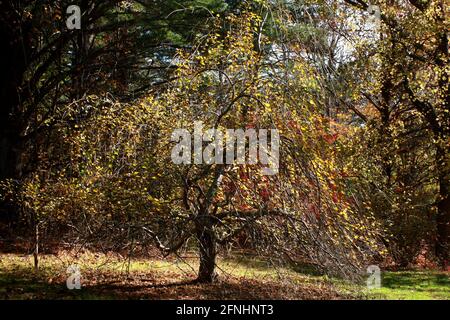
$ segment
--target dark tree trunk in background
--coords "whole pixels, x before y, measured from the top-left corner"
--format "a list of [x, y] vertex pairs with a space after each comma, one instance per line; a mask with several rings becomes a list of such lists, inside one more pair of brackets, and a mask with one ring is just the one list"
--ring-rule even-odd
[[[2, 49], [0, 52], [0, 181], [6, 179], [12, 179], [17, 181], [22, 177], [24, 148], [23, 131], [25, 124], [21, 107], [21, 92], [23, 84], [24, 76], [28, 63], [30, 55], [30, 41], [31, 21], [20, 17], [17, 12], [21, 10], [15, 9], [12, 1], [0, 1], [0, 46]], [[12, 222], [17, 221], [18, 207], [13, 199], [4, 199], [0, 198], [0, 220], [8, 222]]]
[[[26, 39], [20, 38], [19, 34], [25, 32], [23, 25], [21, 32], [18, 28], [8, 24], [8, 21], [0, 20], [0, 44], [2, 48], [0, 59], [0, 96], [1, 100], [0, 113], [0, 179], [11, 178], [19, 178], [21, 173], [20, 164], [20, 158], [22, 150], [21, 144], [22, 124], [20, 117], [20, 95], [19, 91], [22, 84], [24, 73], [26, 69], [27, 54], [27, 50], [24, 43]], [[0, 10], [5, 10], [4, 6], [0, 6]]]
[[436, 254], [441, 263], [442, 267], [446, 268], [450, 262], [450, 188], [449, 160], [450, 160], [448, 155], [449, 151], [442, 147], [438, 147], [436, 152], [437, 156], [437, 162], [439, 185], [439, 199], [437, 205], [437, 214], [436, 221], [437, 231]]
[[0, 130], [1, 134], [0, 135], [1, 138], [0, 143], [0, 180], [11, 178], [12, 179], [18, 179], [21, 177], [22, 169], [22, 165], [21, 161], [23, 150], [21, 138], [18, 134], [6, 126]]
[[[442, 70], [440, 74], [439, 83], [440, 92], [443, 99], [442, 111], [444, 109], [444, 115], [441, 121], [442, 124], [438, 136], [438, 143], [436, 151], [436, 155], [439, 186], [439, 198], [437, 206], [438, 211], [437, 218], [437, 234], [436, 253], [443, 267], [447, 268], [450, 258], [450, 152], [448, 142], [450, 138], [450, 117], [448, 113], [450, 109], [450, 85], [449, 80], [450, 74], [447, 70], [449, 53], [448, 49], [449, 45], [447, 29], [443, 28], [442, 32], [439, 35], [439, 45], [435, 60], [437, 65]], [[444, 26], [446, 15], [446, 7], [444, 1], [439, 1], [439, 8], [438, 21]]]
[[217, 276], [215, 271], [216, 257], [217, 254], [216, 249], [216, 241], [214, 233], [211, 226], [204, 226], [202, 229], [198, 230], [197, 235], [199, 246], [200, 263], [197, 281], [201, 283], [210, 283], [214, 282]]

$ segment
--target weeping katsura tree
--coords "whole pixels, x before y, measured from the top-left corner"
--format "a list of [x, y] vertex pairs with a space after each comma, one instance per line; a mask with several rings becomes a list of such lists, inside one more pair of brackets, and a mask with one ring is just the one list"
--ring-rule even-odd
[[339, 150], [345, 146], [331, 127], [322, 110], [318, 75], [302, 54], [301, 46], [291, 45], [288, 60], [279, 60], [274, 45], [262, 32], [265, 18], [250, 11], [218, 20], [207, 38], [200, 38], [193, 50], [178, 52], [176, 78], [171, 84], [134, 103], [126, 104], [95, 100], [103, 106], [74, 130], [61, 130], [61, 142], [70, 161], [44, 179], [32, 179], [28, 187], [31, 208], [43, 215], [55, 215], [72, 228], [71, 235], [92, 243], [99, 242], [114, 248], [127, 244], [155, 245], [166, 256], [184, 248], [191, 238], [195, 241], [199, 256], [198, 282], [212, 282], [217, 278], [216, 257], [221, 248], [236, 246], [244, 237], [247, 247], [276, 262], [307, 260], [326, 272], [354, 279], [363, 272], [368, 259], [381, 250], [376, 241], [378, 224], [367, 210], [361, 210], [354, 196], [359, 190], [346, 190], [347, 178], [351, 174], [345, 163], [338, 161]]

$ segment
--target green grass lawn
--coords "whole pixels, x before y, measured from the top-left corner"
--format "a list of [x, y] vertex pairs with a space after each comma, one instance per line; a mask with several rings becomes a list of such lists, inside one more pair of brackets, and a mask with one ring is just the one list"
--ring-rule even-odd
[[448, 273], [433, 271], [400, 271], [398, 272], [386, 272], [382, 273], [382, 287], [379, 289], [375, 289], [371, 290], [370, 295], [376, 298], [386, 299], [415, 300], [426, 300], [441, 299], [450, 300], [450, 276]]
[[[218, 264], [219, 282], [214, 284], [198, 284], [190, 282], [195, 279], [197, 264], [196, 258], [162, 260], [158, 259], [139, 259], [127, 260], [114, 255], [107, 255], [87, 253], [75, 256], [66, 253], [57, 255], [43, 255], [40, 259], [40, 268], [38, 272], [34, 272], [32, 256], [13, 254], [0, 254], [0, 299], [450, 299], [450, 281], [448, 273], [433, 271], [382, 272], [382, 288], [368, 291], [365, 286], [352, 284], [345, 281], [324, 276], [305, 268], [293, 270], [289, 268], [275, 268], [267, 262], [247, 257], [220, 258]], [[82, 290], [68, 290], [65, 283], [67, 265], [78, 264], [82, 272]]]

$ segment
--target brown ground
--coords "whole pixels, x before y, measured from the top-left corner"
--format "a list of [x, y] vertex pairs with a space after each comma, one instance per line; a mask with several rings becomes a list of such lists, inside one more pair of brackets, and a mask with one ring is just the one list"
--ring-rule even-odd
[[[0, 254], [0, 299], [344, 299], [353, 298], [348, 294], [343, 293], [322, 278], [313, 278], [284, 270], [276, 270], [260, 262], [239, 262], [222, 259], [219, 262], [219, 280], [213, 284], [199, 284], [194, 282], [196, 269], [195, 260], [188, 259], [183, 262], [174, 260], [140, 259], [128, 261], [115, 255], [86, 253], [75, 255], [73, 253], [61, 252], [55, 255], [44, 255], [40, 257], [40, 269], [37, 273], [34, 269], [32, 256], [14, 253]], [[67, 266], [75, 263], [78, 264], [82, 273], [82, 290], [70, 290], [66, 288]]]

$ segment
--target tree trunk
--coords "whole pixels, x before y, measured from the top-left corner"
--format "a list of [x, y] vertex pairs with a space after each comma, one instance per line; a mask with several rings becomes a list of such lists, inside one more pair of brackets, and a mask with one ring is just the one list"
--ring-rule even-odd
[[197, 281], [201, 283], [211, 283], [215, 281], [218, 275], [215, 273], [216, 251], [216, 243], [214, 233], [210, 227], [204, 227], [203, 229], [197, 232], [197, 237], [199, 245], [200, 264], [199, 269]]
[[[0, 21], [0, 44], [3, 49], [0, 53], [0, 96], [1, 100], [0, 115], [0, 181], [6, 179], [12, 179], [16, 180], [20, 179], [22, 171], [23, 148], [24, 144], [21, 137], [23, 127], [22, 111], [20, 107], [21, 102], [20, 89], [23, 84], [24, 75], [29, 57], [29, 32], [31, 25], [29, 20], [19, 22], [11, 1], [4, 1], [0, 3], [0, 9], [3, 15], [10, 18]], [[17, 206], [14, 202], [7, 199], [0, 199], [0, 218], [2, 221], [11, 222], [17, 218]]]
[[34, 266], [36, 273], [39, 269], [39, 223], [35, 221], [35, 247], [33, 255], [34, 257]]
[[23, 145], [22, 138], [15, 132], [6, 132], [6, 130], [0, 130], [0, 180], [11, 178], [12, 179], [20, 179], [22, 174], [23, 165], [22, 161], [23, 155]]
[[[19, 137], [14, 138], [15, 135], [11, 135], [6, 132], [5, 127], [0, 130], [0, 181], [7, 179], [12, 179], [17, 182], [21, 178], [22, 172], [22, 156], [23, 149]], [[11, 226], [18, 222], [20, 209], [14, 198], [9, 198], [0, 197], [0, 221]], [[17, 187], [17, 183], [14, 183], [13, 188]]]
[[[450, 100], [448, 98], [450, 93], [449, 74], [447, 70], [449, 50], [448, 30], [443, 27], [437, 37], [439, 44], [435, 56], [435, 63], [442, 70], [439, 73], [439, 91], [443, 98], [441, 107], [444, 112], [441, 119], [436, 118], [436, 121], [441, 124], [437, 133], [437, 142], [436, 154], [437, 170], [439, 185], [439, 197], [437, 205], [437, 211], [436, 223], [437, 229], [436, 254], [443, 268], [447, 268], [450, 256], [450, 152], [448, 148], [448, 144], [450, 133], [450, 119], [449, 114], [445, 112], [449, 110], [449, 104]], [[437, 20], [440, 26], [444, 26], [446, 19], [446, 10], [445, 1], [438, 1]]]
[[449, 263], [450, 253], [450, 180], [449, 167], [448, 150], [440, 146], [436, 150], [437, 158], [437, 162], [439, 185], [439, 199], [437, 205], [437, 214], [436, 221], [437, 231], [436, 254], [443, 268], [447, 267]]

